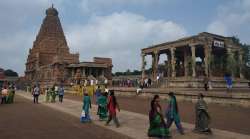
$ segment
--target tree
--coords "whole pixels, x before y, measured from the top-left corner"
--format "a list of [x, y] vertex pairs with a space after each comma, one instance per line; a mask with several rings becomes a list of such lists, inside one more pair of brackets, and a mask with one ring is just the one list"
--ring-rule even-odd
[[7, 70], [5, 70], [4, 73], [5, 76], [18, 77], [18, 76], [17, 72], [12, 71], [14, 70], [9, 69]]
[[243, 57], [242, 72], [243, 74], [246, 79], [250, 80], [250, 45], [245, 44], [241, 44], [241, 45], [243, 49]]

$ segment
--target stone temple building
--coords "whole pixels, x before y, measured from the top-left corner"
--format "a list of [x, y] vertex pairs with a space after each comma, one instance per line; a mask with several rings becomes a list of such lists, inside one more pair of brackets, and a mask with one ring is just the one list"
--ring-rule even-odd
[[[142, 62], [142, 78], [151, 78], [155, 81], [157, 76], [161, 75], [162, 79], [161, 82], [161, 86], [170, 87], [203, 87], [203, 79], [207, 76], [212, 82], [214, 87], [225, 87], [224, 75], [230, 71], [234, 81], [234, 85], [239, 86], [247, 86], [247, 82], [243, 76], [241, 71], [242, 63], [242, 56], [243, 52], [240, 44], [235, 41], [233, 37], [226, 37], [214, 34], [203, 32], [193, 36], [180, 39], [170, 42], [155, 45], [145, 48], [141, 50]], [[152, 66], [150, 74], [146, 76], [145, 67], [147, 63], [144, 57], [148, 55], [152, 56]], [[160, 55], [166, 55], [166, 59], [164, 65], [159, 65]]]
[[[79, 63], [79, 54], [71, 54], [66, 40], [60, 20], [58, 16], [58, 11], [53, 7], [46, 9], [46, 16], [44, 19], [39, 32], [36, 39], [33, 43], [33, 47], [29, 51], [29, 52], [26, 64], [25, 77], [26, 81], [32, 84], [36, 84], [38, 83], [43, 86], [55, 84], [68, 84], [72, 82], [76, 79], [75, 74], [78, 69], [84, 70], [82, 69], [87, 68], [89, 69], [87, 71], [92, 68], [92, 72], [87, 74], [88, 76], [95, 75], [94, 78], [98, 78], [100, 76], [107, 79], [112, 80], [112, 75], [111, 77], [112, 69], [112, 60], [108, 58], [95, 58], [93, 63], [83, 66], [83, 63]], [[98, 74], [95, 74], [95, 71], [98, 71]]]

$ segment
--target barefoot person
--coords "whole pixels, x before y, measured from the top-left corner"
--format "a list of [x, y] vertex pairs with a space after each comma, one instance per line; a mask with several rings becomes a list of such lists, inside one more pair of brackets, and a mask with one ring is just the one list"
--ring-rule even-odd
[[81, 117], [81, 121], [82, 123], [91, 122], [91, 120], [89, 112], [89, 108], [91, 108], [91, 99], [87, 92], [85, 90], [83, 100], [82, 114]]
[[181, 123], [178, 109], [178, 105], [176, 99], [176, 98], [173, 92], [170, 92], [169, 95], [170, 99], [166, 113], [167, 123], [167, 128], [171, 128], [170, 127], [174, 121], [175, 123], [175, 124], [177, 128], [180, 133], [180, 134], [184, 134], [184, 133]]
[[119, 127], [120, 125], [116, 115], [116, 110], [117, 108], [119, 112], [120, 110], [119, 105], [116, 98], [114, 94], [114, 90], [110, 90], [110, 96], [108, 98], [108, 104], [107, 106], [109, 114], [108, 121], [107, 119], [106, 125], [108, 125], [112, 119], [113, 119], [113, 120], [116, 125], [116, 127]]
[[211, 133], [211, 131], [209, 127], [210, 119], [210, 117], [207, 111], [207, 105], [203, 98], [204, 98], [203, 94], [199, 94], [198, 96], [198, 100], [195, 106], [196, 113], [195, 130], [196, 131], [202, 133]]
[[169, 136], [169, 131], [167, 127], [166, 126], [162, 112], [161, 105], [160, 107], [159, 100], [160, 102], [158, 94], [157, 96], [156, 94], [151, 102], [151, 109], [149, 113], [149, 118], [150, 126], [148, 130], [148, 136], [150, 137], [154, 137], [165, 138]]

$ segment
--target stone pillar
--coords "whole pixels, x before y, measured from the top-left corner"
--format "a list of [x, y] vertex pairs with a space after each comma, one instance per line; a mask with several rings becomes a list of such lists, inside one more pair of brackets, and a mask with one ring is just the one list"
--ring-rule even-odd
[[172, 68], [171, 77], [176, 77], [175, 64], [176, 63], [175, 58], [175, 49], [177, 48], [170, 48], [171, 52], [171, 66]]
[[196, 67], [195, 69], [196, 65], [196, 61], [195, 50], [195, 46], [191, 46], [192, 60], [192, 77], [196, 77]]
[[167, 64], [168, 62], [168, 67], [167, 71], [168, 69], [167, 73], [168, 73], [167, 77], [171, 77], [170, 72], [171, 74], [171, 66], [170, 68], [171, 62], [171, 57], [169, 53], [167, 55], [168, 59]]
[[226, 48], [227, 52], [227, 71], [228, 69], [230, 73], [231, 71], [231, 76], [234, 77], [235, 77], [234, 72], [233, 74], [233, 70], [231, 66], [231, 65], [228, 64], [228, 62], [232, 60], [233, 58], [234, 60], [234, 58], [231, 48]]
[[85, 67], [82, 67], [82, 77], [86, 77], [85, 72]]
[[153, 56], [152, 61], [153, 61], [152, 64], [152, 76], [153, 80], [155, 80], [157, 75], [158, 70], [158, 66], [159, 56], [158, 51], [154, 51], [154, 55], [153, 53], [152, 58]]
[[[188, 61], [187, 60], [189, 60], [187, 59], [188, 57], [187, 57], [187, 52], [186, 49], [184, 50], [184, 70], [185, 70], [184, 75], [186, 77], [188, 76]], [[186, 47], [185, 47], [186, 48]]]
[[76, 70], [74, 68], [70, 68], [71, 72], [71, 78], [74, 78], [75, 74], [74, 70]]
[[142, 74], [142, 81], [145, 77], [145, 54], [142, 53], [141, 56], [142, 64], [141, 68]]
[[209, 76], [209, 58], [210, 52], [208, 47], [210, 47], [208, 45], [204, 45], [203, 49], [204, 51], [204, 58], [205, 68], [205, 72], [206, 76]]
[[87, 76], [91, 76], [92, 74], [92, 69], [93, 68], [89, 67], [89, 75]]
[[101, 76], [104, 76], [105, 78], [104, 73], [104, 68], [102, 68], [101, 71]]
[[242, 73], [242, 69], [243, 63], [242, 58], [243, 60], [243, 55], [241, 51], [239, 51], [239, 66], [240, 78], [243, 79], [244, 77], [244, 75]]

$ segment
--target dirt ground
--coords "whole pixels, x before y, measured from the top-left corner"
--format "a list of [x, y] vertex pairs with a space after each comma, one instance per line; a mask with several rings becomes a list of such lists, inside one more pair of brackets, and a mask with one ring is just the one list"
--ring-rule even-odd
[[79, 119], [61, 112], [52, 109], [47, 107], [40, 104], [34, 104], [30, 101], [23, 98], [17, 96], [15, 104], [10, 104], [0, 105], [0, 139], [81, 139], [79, 138], [86, 139], [119, 139], [117, 138], [124, 139], [130, 139], [128, 137], [92, 124], [80, 124]]
[[[244, 108], [236, 106], [224, 106], [217, 104], [209, 104], [208, 107], [210, 115], [212, 120], [211, 127], [214, 128], [236, 132], [244, 134], [249, 134], [250, 136], [250, 119], [249, 121], [250, 113], [250, 109], [248, 108]], [[150, 106], [150, 101], [152, 101], [148, 98], [143, 98], [136, 96], [127, 96], [129, 97], [122, 96], [118, 96], [117, 98], [121, 108], [122, 109], [143, 114], [148, 114], [148, 113]], [[178, 102], [181, 119], [183, 122], [190, 123], [194, 124], [195, 119], [195, 115], [194, 104], [190, 102]], [[69, 95], [66, 95], [66, 99], [67, 98], [75, 100], [82, 101], [82, 97]], [[163, 108], [164, 109], [165, 109], [167, 105], [166, 101], [162, 100], [161, 104]]]

